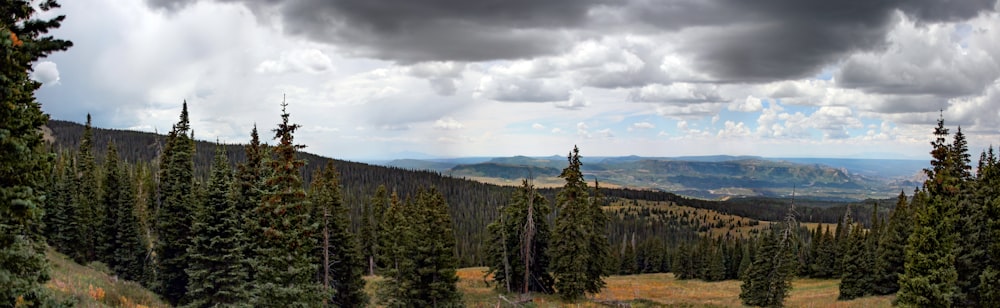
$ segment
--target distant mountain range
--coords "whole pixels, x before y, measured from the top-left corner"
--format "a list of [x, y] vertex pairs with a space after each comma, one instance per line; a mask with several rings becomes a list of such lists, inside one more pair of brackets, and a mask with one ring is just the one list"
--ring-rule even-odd
[[[794, 193], [805, 196], [841, 200], [891, 196], [902, 190], [911, 190], [922, 182], [922, 170], [929, 162], [920, 160], [820, 158], [770, 158], [754, 156], [718, 156], [657, 157], [624, 156], [620, 157], [584, 157], [582, 170], [588, 178], [625, 187], [646, 188], [674, 192], [695, 197], [715, 199], [733, 196], [757, 196], [780, 197]], [[434, 171], [457, 177], [515, 180], [523, 178], [556, 178], [567, 163], [566, 158], [558, 156], [535, 157], [515, 156], [513, 157], [432, 159], [405, 159], [389, 161], [384, 165], [406, 169]]]

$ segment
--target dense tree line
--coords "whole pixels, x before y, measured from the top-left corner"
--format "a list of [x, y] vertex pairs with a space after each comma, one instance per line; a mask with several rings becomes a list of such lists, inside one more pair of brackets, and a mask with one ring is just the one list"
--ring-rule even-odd
[[[485, 228], [500, 215], [496, 209], [506, 204], [518, 188], [492, 185], [426, 171], [418, 171], [324, 158], [305, 152], [299, 152], [298, 156], [306, 162], [299, 173], [308, 188], [314, 174], [329, 161], [333, 161], [334, 167], [341, 172], [342, 198], [349, 212], [351, 231], [360, 232], [364, 227], [365, 208], [380, 187], [394, 191], [401, 196], [414, 196], [421, 187], [438, 187], [445, 197], [455, 226], [457, 255], [460, 266], [477, 266], [489, 263], [488, 245], [491, 235]], [[625, 200], [644, 200], [677, 204], [765, 221], [781, 220], [789, 205], [789, 200], [769, 198], [735, 198], [725, 201], [715, 201], [687, 198], [667, 192], [624, 188], [601, 188], [609, 203]], [[132, 163], [141, 163], [156, 160], [166, 141], [165, 137], [149, 133], [93, 128], [91, 141], [98, 164], [102, 163], [108, 143], [115, 141], [121, 160]], [[675, 232], [674, 222], [636, 229], [628, 226], [643, 218], [623, 218], [618, 215], [609, 215], [609, 235], [613, 248], [613, 257], [620, 253], [622, 238], [627, 233], [636, 233], [636, 253], [642, 253], [640, 246], [660, 246], [654, 241], [661, 241], [669, 251], [676, 246], [678, 235], [665, 234], [654, 239], [647, 234], [663, 232]], [[870, 211], [860, 203], [847, 204], [840, 202], [796, 200], [800, 221], [834, 223], [849, 210], [853, 218], [866, 226], [870, 225]], [[54, 120], [48, 122], [58, 149], [78, 149], [84, 129], [79, 124]], [[196, 181], [207, 181], [216, 146], [212, 143], [195, 140], [194, 173]], [[223, 145], [230, 164], [253, 164], [261, 159], [249, 157], [244, 145]], [[546, 199], [549, 207], [553, 208], [559, 188], [539, 188], [535, 190]], [[260, 143], [258, 157], [270, 147]], [[380, 207], [369, 208], [370, 211], [385, 211], [387, 202]], [[242, 176], [261, 176], [245, 172], [240, 170]], [[879, 214], [885, 216], [890, 208], [883, 208]], [[554, 212], [547, 217], [551, 223], [555, 219]], [[696, 240], [686, 234], [684, 242]], [[387, 200], [388, 191], [381, 199]]]
[[[76, 150], [61, 150], [48, 175], [54, 193], [47, 203], [52, 215], [45, 216], [47, 238], [52, 247], [73, 257], [80, 263], [103, 261], [118, 277], [137, 281], [160, 293], [171, 304], [195, 307], [232, 306], [354, 307], [368, 304], [362, 276], [367, 267], [361, 243], [352, 228], [349, 210], [342, 194], [341, 174], [332, 161], [313, 175], [309, 186], [301, 175], [306, 161], [298, 157], [302, 146], [292, 142], [299, 125], [290, 123], [288, 113], [283, 110], [281, 123], [273, 131], [277, 145], [268, 146], [259, 141], [256, 128], [251, 133], [251, 141], [242, 150], [244, 159], [233, 168], [227, 146], [217, 144], [207, 179], [197, 177], [194, 159], [196, 144], [190, 135], [189, 116], [184, 103], [178, 122], [172, 128], [154, 161], [130, 163], [120, 160], [115, 142], [107, 143], [106, 158], [99, 164], [93, 157], [93, 134], [88, 120]], [[457, 306], [461, 299], [455, 287], [457, 261], [452, 220], [444, 196], [433, 189], [418, 189], [406, 208], [388, 221], [388, 209], [370, 215], [387, 235], [394, 228], [401, 228], [395, 237], [385, 237], [380, 246], [400, 257], [414, 258], [409, 267], [380, 271], [389, 278], [380, 292], [392, 307]], [[431, 284], [431, 292], [416, 292]], [[93, 248], [81, 243], [94, 242]]]

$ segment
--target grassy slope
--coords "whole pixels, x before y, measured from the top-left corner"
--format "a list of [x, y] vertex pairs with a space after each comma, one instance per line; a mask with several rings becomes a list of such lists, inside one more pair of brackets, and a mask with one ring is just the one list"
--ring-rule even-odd
[[[672, 274], [641, 274], [643, 275], [613, 276], [606, 278], [607, 288], [594, 298], [603, 301], [618, 301], [631, 302], [634, 307], [653, 307], [668, 306], [691, 307], [737, 307], [742, 306], [738, 296], [740, 291], [740, 282], [734, 280], [719, 282], [705, 282], [697, 280], [675, 280]], [[787, 307], [890, 307], [893, 296], [869, 297], [848, 301], [837, 301], [839, 281], [835, 280], [800, 279], [793, 282], [793, 289], [785, 303]], [[499, 294], [482, 279], [485, 268], [461, 268], [458, 273], [460, 280], [457, 287], [465, 294], [466, 307], [495, 307]], [[562, 302], [557, 296], [539, 295], [534, 298], [533, 307], [604, 307], [599, 304], [587, 301], [572, 303]]]
[[77, 264], [66, 256], [50, 249], [46, 254], [51, 264], [51, 279], [46, 285], [60, 301], [69, 301], [77, 307], [170, 307], [164, 302], [156, 295], [135, 282], [119, 280], [95, 268], [100, 266], [85, 266]]

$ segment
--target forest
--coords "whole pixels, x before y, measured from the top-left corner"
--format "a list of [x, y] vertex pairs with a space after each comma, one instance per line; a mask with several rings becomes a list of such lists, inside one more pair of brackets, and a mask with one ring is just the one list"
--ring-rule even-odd
[[[491, 286], [507, 294], [553, 293], [569, 303], [583, 301], [605, 288], [608, 275], [669, 272], [679, 279], [740, 280], [742, 304], [754, 306], [782, 306], [796, 277], [839, 278], [839, 299], [895, 294], [895, 303], [905, 306], [1000, 306], [1000, 162], [991, 147], [980, 154], [975, 168], [961, 127], [952, 134], [939, 117], [930, 149], [931, 158], [923, 185], [894, 199], [846, 203], [808, 200], [756, 198], [711, 201], [687, 198], [661, 191], [601, 187], [599, 180], [587, 181], [582, 170], [581, 149], [573, 145], [558, 176], [565, 183], [557, 188], [536, 188], [529, 178], [516, 187], [497, 186], [431, 172], [407, 170], [336, 160], [309, 154], [294, 139], [298, 130], [283, 100], [276, 124], [262, 135], [255, 126], [244, 144], [225, 145], [195, 140], [186, 101], [167, 135], [94, 128], [89, 114], [84, 125], [48, 119], [33, 95], [41, 84], [28, 78], [34, 62], [48, 54], [70, 48], [72, 43], [44, 35], [62, 22], [62, 16], [46, 21], [32, 19], [36, 8], [17, 1], [0, 28], [0, 89], [4, 108], [0, 108], [0, 253], [0, 302], [4, 306], [26, 307], [75, 306], [77, 301], [56, 299], [45, 286], [51, 269], [45, 252], [53, 249], [80, 264], [102, 264], [119, 279], [137, 282], [175, 306], [340, 307], [462, 307], [457, 272], [459, 267], [486, 266]], [[58, 8], [56, 1], [45, 1], [38, 9]], [[379, 277], [371, 288], [364, 276]], [[830, 223], [811, 228], [806, 223]]]

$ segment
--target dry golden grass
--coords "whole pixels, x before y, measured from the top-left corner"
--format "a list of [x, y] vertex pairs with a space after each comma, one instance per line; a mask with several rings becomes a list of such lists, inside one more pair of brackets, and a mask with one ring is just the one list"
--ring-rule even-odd
[[50, 280], [46, 285], [54, 294], [58, 300], [70, 302], [79, 307], [170, 307], [167, 303], [163, 302], [157, 295], [135, 282], [119, 280], [94, 267], [80, 265], [74, 262], [64, 255], [51, 249], [45, 253], [51, 265]]
[[[740, 281], [706, 282], [695, 280], [676, 280], [673, 275], [669, 274], [649, 274], [622, 276], [613, 276], [606, 278], [607, 288], [590, 299], [602, 301], [620, 301], [631, 302], [637, 307], [654, 306], [723, 307], [742, 307], [739, 299]], [[870, 297], [849, 301], [837, 301], [839, 281], [835, 280], [800, 279], [793, 282], [793, 289], [785, 303], [786, 307], [890, 307], [893, 296]], [[483, 282], [483, 274], [486, 268], [465, 268], [458, 271], [460, 279], [458, 284], [459, 290], [465, 294], [466, 307], [495, 307], [499, 299], [499, 294], [490, 286]], [[580, 301], [573, 303], [567, 303], [552, 295], [536, 295], [530, 307], [604, 307], [599, 304], [589, 301]]]

